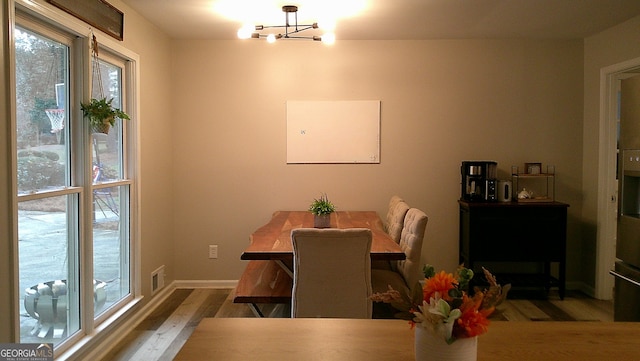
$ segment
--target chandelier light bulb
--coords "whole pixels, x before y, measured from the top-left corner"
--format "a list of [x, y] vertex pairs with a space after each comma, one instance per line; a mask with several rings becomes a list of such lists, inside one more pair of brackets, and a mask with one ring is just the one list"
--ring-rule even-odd
[[327, 31], [333, 31], [336, 27], [336, 23], [335, 19], [324, 18], [317, 23], [317, 28], [319, 28], [323, 29]]
[[322, 35], [321, 40], [324, 44], [329, 45], [331, 45], [335, 43], [335, 34], [331, 32], [330, 32]]
[[274, 43], [276, 40], [276, 36], [273, 34], [269, 34], [266, 39], [267, 39], [268, 44], [269, 43]]
[[250, 25], [245, 25], [239, 29], [237, 33], [238, 38], [243, 39], [247, 39], [251, 38], [252, 33], [254, 30], [254, 26]]

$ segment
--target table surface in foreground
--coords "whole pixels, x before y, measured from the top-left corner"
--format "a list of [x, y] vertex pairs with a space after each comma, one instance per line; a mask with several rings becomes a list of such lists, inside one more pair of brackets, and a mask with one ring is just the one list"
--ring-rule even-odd
[[[174, 360], [347, 360], [351, 361], [368, 360], [414, 360], [414, 334], [405, 320], [304, 319], [206, 318], [202, 320]], [[588, 322], [518, 322], [496, 321], [491, 323], [488, 333], [478, 338], [478, 361], [515, 360], [519, 361], [536, 360], [548, 361], [553, 360], [639, 360], [638, 343], [640, 339], [640, 323]]]

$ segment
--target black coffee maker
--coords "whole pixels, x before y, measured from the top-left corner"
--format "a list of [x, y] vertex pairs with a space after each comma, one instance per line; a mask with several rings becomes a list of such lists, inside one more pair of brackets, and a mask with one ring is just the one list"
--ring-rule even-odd
[[463, 161], [461, 168], [462, 181], [461, 184], [461, 196], [463, 200], [470, 201], [497, 201], [497, 162], [493, 161]]

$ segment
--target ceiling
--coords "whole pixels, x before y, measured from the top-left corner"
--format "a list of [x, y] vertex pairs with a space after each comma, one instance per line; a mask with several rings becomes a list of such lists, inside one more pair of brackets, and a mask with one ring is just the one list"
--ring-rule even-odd
[[[330, 12], [339, 12], [352, 2], [361, 2], [366, 6], [358, 15], [337, 19], [335, 28], [336, 40], [458, 39], [481, 38], [521, 38], [572, 39], [588, 37], [640, 14], [640, 0], [340, 0], [299, 0], [295, 1], [253, 0], [263, 5], [267, 2], [271, 7], [260, 7], [259, 12], [266, 19], [276, 16], [281, 20], [275, 23], [263, 23], [263, 25], [280, 25], [284, 23], [284, 14], [281, 10], [281, 5], [299, 5], [299, 16], [304, 16], [305, 9], [311, 9], [315, 6], [326, 6]], [[171, 37], [178, 39], [237, 39], [237, 31], [244, 21], [225, 18], [212, 10], [212, 4], [223, 0], [121, 0], [150, 21]], [[235, 0], [235, 5], [240, 5], [246, 14], [252, 9], [258, 9], [257, 5], [252, 5], [250, 0]]]

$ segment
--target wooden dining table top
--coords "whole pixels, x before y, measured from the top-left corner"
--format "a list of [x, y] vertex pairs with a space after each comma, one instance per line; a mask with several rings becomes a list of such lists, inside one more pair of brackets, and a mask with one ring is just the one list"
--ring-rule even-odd
[[[314, 215], [307, 211], [276, 211], [269, 222], [259, 228], [250, 235], [250, 243], [240, 257], [244, 260], [284, 260], [289, 261], [293, 259], [293, 250], [291, 240], [291, 230], [297, 228], [314, 228]], [[330, 220], [332, 228], [367, 228], [372, 231], [371, 260], [401, 260], [407, 257], [398, 244], [386, 233], [381, 219], [376, 211], [336, 211], [331, 214]]]
[[[205, 318], [199, 324], [174, 359], [178, 361], [213, 360], [346, 360], [350, 361], [371, 360], [391, 360], [395, 361], [414, 360], [414, 332], [406, 321], [377, 319], [275, 318], [256, 319], [248, 318]], [[495, 321], [490, 324], [488, 332], [478, 338], [477, 361], [544, 361], [561, 360], [600, 361], [604, 360], [629, 361], [639, 359], [638, 342], [640, 338], [640, 323], [600, 322], [533, 322]]]

